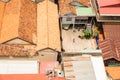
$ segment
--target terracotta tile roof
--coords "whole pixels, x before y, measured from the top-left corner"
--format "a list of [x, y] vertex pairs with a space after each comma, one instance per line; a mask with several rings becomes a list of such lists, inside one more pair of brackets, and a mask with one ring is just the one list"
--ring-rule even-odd
[[120, 72], [120, 67], [118, 66], [116, 67], [106, 67], [106, 70], [111, 77], [115, 80], [119, 80], [120, 78], [120, 74], [119, 76]]
[[41, 50], [47, 48], [49, 48], [57, 51], [61, 51], [60, 35], [59, 23], [58, 19], [59, 21], [58, 17], [59, 18], [58, 16], [57, 5], [52, 2], [48, 0], [46, 0], [42, 2], [37, 4], [37, 16], [38, 14], [37, 19], [37, 50]]
[[[50, 80], [45, 74], [0, 74], [0, 80]], [[67, 80], [65, 78], [61, 77], [55, 77], [51, 79], [52, 80]]]
[[[60, 16], [64, 16], [63, 15], [71, 13], [76, 14], [76, 11], [74, 6], [70, 5], [69, 4], [64, 2], [65, 1], [60, 0], [62, 1], [59, 0], [59, 4]], [[73, 11], [71, 11], [71, 6], [72, 8]]]
[[[61, 16], [65, 15], [66, 14], [71, 13], [76, 14], [75, 6], [70, 5], [69, 3], [74, 2], [72, 1], [76, 1], [86, 6], [90, 6], [90, 4], [89, 0], [58, 0], [59, 6], [59, 10], [61, 11], [59, 11]], [[72, 8], [71, 9], [71, 7], [72, 7]]]
[[0, 47], [0, 56], [31, 56], [35, 55], [35, 51], [32, 45], [25, 45], [27, 46], [19, 45], [7, 45], [1, 44]]
[[37, 5], [31, 1], [29, 0], [11, 0], [7, 3], [6, 3], [4, 15], [2, 25], [2, 27], [0, 31], [0, 43], [2, 43], [12, 39], [18, 38], [26, 41], [31, 43], [35, 43], [34, 37], [36, 36], [36, 25], [37, 25], [36, 21], [37, 23], [36, 18], [37, 14], [36, 11]]
[[0, 74], [0, 80], [48, 80], [48, 78], [43, 74]]
[[4, 10], [5, 4], [5, 3], [0, 1], [0, 30], [1, 28], [3, 17]]

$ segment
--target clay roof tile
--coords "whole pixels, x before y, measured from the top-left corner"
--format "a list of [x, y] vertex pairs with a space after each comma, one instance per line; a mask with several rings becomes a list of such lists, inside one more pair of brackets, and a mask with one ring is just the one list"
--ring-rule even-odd
[[36, 11], [37, 5], [31, 1], [29, 0], [12, 0], [6, 3], [6, 4], [4, 13], [2, 26], [0, 34], [1, 34], [0, 37], [0, 43], [3, 43], [12, 39], [18, 38], [26, 41], [31, 43], [35, 43], [34, 37], [36, 36], [36, 15], [37, 17]]
[[50, 48], [56, 51], [61, 51], [60, 35], [59, 22], [58, 12], [57, 5], [52, 2], [48, 0], [46, 0], [38, 4], [37, 5], [37, 16], [38, 14], [37, 19], [37, 50], [45, 49], [46, 48]]
[[[84, 5], [89, 7], [90, 5], [91, 7], [90, 2], [89, 0], [60, 0], [58, 1], [59, 5], [59, 8], [60, 16], [64, 16], [63, 15], [71, 13], [76, 14], [76, 11], [75, 6], [70, 6], [72, 5], [68, 4], [74, 1], [76, 1]], [[72, 9], [71, 10], [71, 8], [72, 8]]]

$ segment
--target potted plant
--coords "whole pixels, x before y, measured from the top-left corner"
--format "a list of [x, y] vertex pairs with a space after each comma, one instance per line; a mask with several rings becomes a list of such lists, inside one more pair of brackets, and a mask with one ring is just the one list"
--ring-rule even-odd
[[86, 29], [85, 31], [84, 29], [84, 36], [87, 40], [88, 39], [91, 37], [91, 33], [90, 30]]
[[83, 31], [78, 37], [82, 39], [89, 39], [91, 36], [91, 31], [87, 29]]

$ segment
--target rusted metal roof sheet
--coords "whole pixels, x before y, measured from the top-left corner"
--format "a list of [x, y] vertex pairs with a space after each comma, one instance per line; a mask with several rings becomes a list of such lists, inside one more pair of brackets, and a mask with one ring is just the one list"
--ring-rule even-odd
[[119, 61], [120, 61], [120, 40], [117, 40], [107, 39], [102, 41], [101, 42], [100, 40], [99, 45], [102, 50], [103, 54], [102, 55], [104, 60], [107, 60], [113, 58]]
[[120, 24], [119, 23], [117, 24], [110, 23], [112, 24], [104, 24], [103, 27], [105, 38], [105, 39], [109, 38], [110, 39], [120, 39], [120, 30], [119, 32], [120, 28]]
[[58, 20], [59, 17], [58, 16], [57, 5], [52, 2], [48, 0], [46, 0], [37, 4], [37, 50], [41, 50], [47, 48], [53, 49], [53, 50], [57, 51], [61, 51], [61, 47], [60, 36], [59, 21], [58, 22], [59, 18]]
[[34, 37], [35, 39], [36, 35], [36, 25], [37, 25], [36, 21], [37, 23], [36, 19], [37, 15], [36, 11], [37, 5], [31, 1], [29, 0], [11, 0], [7, 3], [6, 3], [4, 15], [3, 20], [2, 26], [0, 34], [1, 34], [0, 37], [0, 43], [3, 43], [7, 41], [12, 39], [17, 38], [24, 40], [31, 43], [35, 43]]
[[105, 40], [99, 42], [99, 45], [102, 50], [103, 54], [103, 59], [105, 60], [113, 58], [119, 61], [120, 61], [120, 30], [119, 32], [120, 28], [120, 24], [118, 23], [107, 23], [103, 25], [104, 34], [105, 36]]
[[70, 5], [69, 3], [73, 2], [74, 1], [75, 1], [82, 4], [86, 6], [90, 6], [90, 4], [89, 0], [58, 0], [59, 6], [59, 8], [60, 16], [64, 16], [63, 15], [71, 13], [76, 14], [76, 11], [75, 6]]

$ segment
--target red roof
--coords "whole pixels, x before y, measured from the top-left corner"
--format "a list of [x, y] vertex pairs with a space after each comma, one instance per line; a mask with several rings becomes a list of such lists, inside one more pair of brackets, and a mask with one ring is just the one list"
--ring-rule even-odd
[[99, 13], [102, 14], [107, 15], [105, 14], [112, 15], [120, 15], [120, 0], [109, 0], [111, 1], [107, 0], [98, 0]]
[[58, 62], [56, 61], [43, 61], [41, 62], [40, 63], [40, 73], [44, 74], [42, 73], [46, 74], [47, 70], [53, 70], [55, 66], [56, 68], [58, 66]]
[[[120, 4], [120, 0], [98, 0], [99, 7], [100, 7], [110, 6], [111, 4], [111, 6], [114, 5]], [[119, 6], [120, 8], [120, 5]]]
[[109, 7], [105, 8], [99, 8], [99, 13], [102, 14], [111, 14], [112, 16], [112, 14], [116, 15], [120, 15], [120, 7], [118, 8], [112, 7]]
[[[0, 80], [50, 80], [47, 78], [48, 77], [43, 74], [0, 74]], [[60, 77], [56, 77], [51, 80], [67, 80], [64, 78]]]
[[0, 75], [0, 80], [48, 80], [46, 76], [41, 74], [13, 74], [15, 75], [11, 74], [2, 74], [4, 75]]

